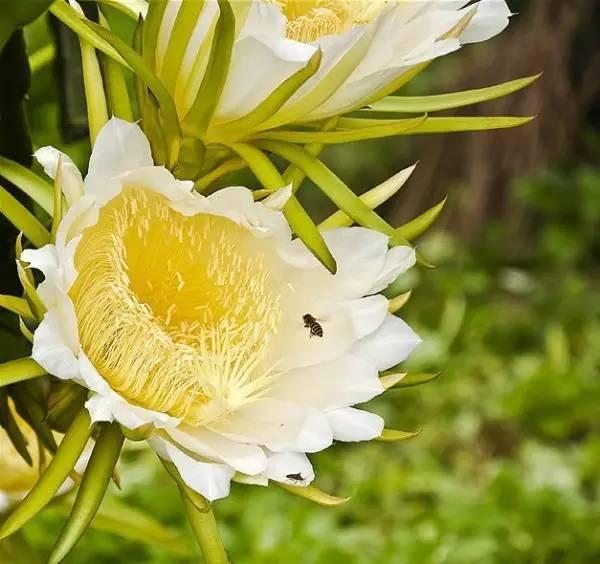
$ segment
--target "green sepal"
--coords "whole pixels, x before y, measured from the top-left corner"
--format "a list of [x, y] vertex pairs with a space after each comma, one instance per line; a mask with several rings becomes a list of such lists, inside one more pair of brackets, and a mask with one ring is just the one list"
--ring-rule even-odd
[[135, 50], [110, 31], [93, 22], [86, 20], [85, 24], [93, 30], [105, 40], [110, 42], [135, 73], [148, 87], [157, 100], [168, 145], [167, 163], [170, 169], [175, 165], [179, 150], [181, 131], [176, 107], [168, 91], [152, 70]]
[[[399, 130], [393, 135], [411, 135], [492, 130], [510, 128], [520, 126], [532, 121], [536, 117], [494, 116], [484, 116], [480, 117], [430, 117], [408, 130]], [[367, 132], [371, 129], [378, 129], [382, 127], [393, 127], [395, 122], [399, 120], [356, 118], [340, 118], [339, 127], [361, 132]]]
[[[226, 160], [217, 166], [212, 170], [197, 180], [194, 185], [195, 190], [202, 193], [207, 192], [212, 184], [224, 176], [229, 173], [247, 168], [247, 164], [245, 160], [237, 157], [233, 157]], [[267, 192], [271, 192], [274, 190], [270, 190]]]
[[323, 193], [358, 224], [381, 232], [389, 236], [394, 235], [394, 229], [384, 220], [372, 210], [338, 177], [319, 160], [311, 155], [304, 149], [295, 145], [273, 141], [258, 141], [258, 146], [277, 155], [282, 157], [301, 170], [312, 180]]
[[75, 419], [75, 418], [84, 406], [88, 393], [86, 389], [76, 383], [68, 381], [61, 381], [60, 383], [52, 387], [49, 398], [46, 419], [51, 427], [60, 432], [65, 433]]
[[54, 546], [48, 558], [48, 564], [59, 564], [72, 549], [81, 537], [93, 519], [103, 499], [112, 476], [123, 445], [124, 437], [117, 423], [103, 423], [81, 482], [71, 513]]
[[441, 372], [431, 373], [413, 372], [415, 373], [398, 372], [393, 368], [381, 374], [380, 380], [386, 389], [412, 387], [428, 383], [436, 379], [440, 376]]
[[428, 121], [427, 115], [395, 120], [380, 120], [380, 124], [371, 124], [367, 127], [346, 127], [345, 120], [361, 118], [341, 118], [338, 124], [338, 131], [297, 131], [284, 129], [261, 132], [252, 136], [252, 139], [280, 141], [301, 144], [313, 143], [324, 144], [337, 144], [354, 142], [412, 133]]
[[[398, 192], [404, 185], [415, 169], [416, 164], [401, 171], [377, 186], [359, 196], [359, 197], [370, 209], [374, 209], [385, 202]], [[351, 226], [354, 222], [348, 215], [341, 210], [339, 210], [319, 224], [319, 229], [324, 230]]]
[[414, 219], [396, 229], [395, 237], [400, 237], [406, 240], [410, 241], [424, 233], [433, 223], [438, 217], [445, 205], [447, 198], [444, 198], [442, 201]]
[[24, 233], [28, 240], [32, 242], [37, 247], [42, 247], [50, 241], [50, 233], [34, 215], [22, 204], [4, 188], [0, 184], [0, 214], [4, 215], [8, 221], [14, 225], [18, 230]]
[[13, 296], [7, 295], [0, 295], [0, 308], [7, 310], [17, 315], [28, 319], [33, 320], [34, 318], [28, 303], [25, 299]]
[[136, 442], [145, 440], [155, 431], [155, 427], [153, 423], [146, 423], [134, 429], [130, 429], [125, 426], [121, 425], [121, 431], [126, 438], [131, 441]]
[[[336, 263], [319, 230], [295, 196], [291, 195], [284, 207], [283, 212], [292, 230], [304, 243], [314, 255], [330, 272], [335, 273], [337, 269]], [[281, 175], [265, 154], [254, 146], [240, 143], [235, 143], [229, 147], [246, 161], [249, 167], [264, 187], [268, 190], [274, 191], [285, 186], [285, 182]]]
[[0, 527], [0, 539], [4, 538], [19, 529], [47, 505], [53, 498], [73, 469], [85, 447], [90, 437], [93, 428], [87, 410], [83, 409], [78, 415], [62, 440], [54, 456], [38, 481], [22, 501], [12, 512]]
[[52, 217], [53, 212], [53, 190], [52, 185], [44, 180], [27, 168], [19, 164], [4, 157], [0, 156], [0, 176], [2, 176], [17, 188], [27, 195]]
[[63, 175], [63, 155], [60, 154], [57, 165], [56, 173], [54, 181], [53, 207], [54, 211], [52, 218], [50, 234], [52, 243], [56, 242], [56, 235], [63, 216], [63, 193], [62, 189]]
[[35, 283], [32, 272], [24, 267], [23, 263], [20, 259], [22, 252], [22, 237], [20, 233], [16, 240], [15, 248], [17, 272], [19, 279], [24, 290], [25, 298], [29, 305], [31, 311], [36, 320], [40, 321], [46, 313], [46, 309], [38, 295], [36, 290]]
[[235, 36], [235, 18], [229, 0], [217, 0], [219, 7], [219, 15], [212, 40], [211, 48], [208, 61], [203, 78], [194, 102], [183, 122], [184, 133], [203, 139], [220, 100], [228, 75]]
[[288, 492], [300, 497], [302, 497], [323, 506], [329, 507], [333, 507], [341, 505], [349, 501], [349, 497], [345, 498], [334, 496], [323, 491], [312, 485], [306, 486], [296, 486], [279, 482], [273, 482]]
[[159, 456], [160, 461], [167, 472], [174, 480], [183, 496], [187, 497], [194, 507], [201, 512], [206, 512], [210, 510], [210, 504], [206, 498], [189, 487], [182, 479], [175, 465]]
[[104, 38], [86, 25], [90, 21], [81, 16], [68, 2], [56, 1], [51, 6], [49, 11], [76, 34], [87, 42], [92, 46], [123, 65], [128, 66], [125, 61], [113, 46], [111, 41]]
[[388, 429], [383, 429], [381, 435], [375, 440], [387, 442], [392, 442], [405, 440], [410, 439], [420, 434], [420, 431], [414, 432], [407, 432], [398, 430]]
[[182, 140], [179, 156], [178, 163], [174, 173], [177, 178], [187, 180], [197, 178], [200, 174], [204, 164], [206, 153], [206, 147], [203, 142], [198, 139], [191, 137], [187, 137]]
[[[102, 61], [103, 74], [106, 87], [106, 96], [111, 115], [129, 122], [133, 122], [134, 118], [125, 77], [122, 66], [110, 57], [104, 57]], [[100, 20], [102, 25], [108, 29], [110, 28], [106, 18], [101, 15]]]
[[367, 108], [359, 111], [366, 113], [376, 112], [389, 113], [425, 113], [463, 107], [503, 97], [527, 87], [539, 78], [542, 74], [537, 74], [488, 87], [446, 94], [426, 96], [411, 96], [407, 97], [393, 96], [387, 97], [373, 103]]
[[45, 369], [40, 366], [37, 362], [30, 358], [22, 358], [13, 360], [0, 364], [0, 387], [38, 377], [46, 374]]
[[167, 5], [167, 0], [153, 0], [148, 3], [148, 9], [145, 20], [138, 17], [138, 28], [140, 28], [140, 24], [143, 20], [143, 38], [140, 45], [136, 45], [136, 49], [141, 53], [145, 62], [149, 68], [154, 69], [156, 62], [156, 50], [158, 38], [163, 16]]
[[391, 313], [395, 313], [401, 309], [408, 301], [412, 293], [412, 289], [408, 291], [403, 293], [390, 299], [388, 305], [388, 311]]
[[44, 408], [29, 390], [23, 385], [16, 387], [13, 393], [13, 398], [18, 412], [32, 428], [45, 448], [50, 452], [55, 453], [58, 447], [51, 429], [46, 419], [46, 413]]
[[201, 13], [205, 6], [205, 0], [197, 0], [193, 2], [182, 2], [177, 14], [173, 27], [169, 35], [169, 39], [166, 50], [164, 54], [164, 62], [161, 77], [162, 82], [170, 92], [174, 92], [176, 83], [183, 59], [197, 22]]
[[246, 115], [238, 119], [214, 127], [211, 131], [211, 140], [238, 138], [250, 136], [253, 129], [259, 126], [276, 113], [293, 95], [297, 90], [317, 72], [321, 63], [322, 52], [319, 48], [310, 58], [305, 66], [289, 77], [281, 84], [262, 102], [256, 108]]
[[26, 438], [23, 434], [12, 413], [8, 401], [8, 396], [5, 390], [0, 389], [0, 425], [4, 430], [15, 449], [23, 459], [29, 466], [33, 466], [33, 460], [28, 450], [28, 442]]

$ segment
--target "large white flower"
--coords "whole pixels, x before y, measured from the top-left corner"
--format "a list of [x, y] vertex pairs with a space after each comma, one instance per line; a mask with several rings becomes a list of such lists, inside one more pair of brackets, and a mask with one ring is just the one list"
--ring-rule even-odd
[[153, 165], [149, 144], [138, 126], [113, 118], [98, 134], [85, 182], [68, 157], [49, 147], [35, 154], [52, 177], [60, 161], [73, 203], [60, 224], [55, 244], [24, 252], [21, 258], [46, 276], [37, 289], [47, 311], [34, 336], [32, 357], [55, 377], [77, 381], [91, 391], [86, 405], [94, 421], [117, 421], [128, 429], [152, 429], [148, 441], [160, 456], [174, 463], [185, 482], [211, 500], [228, 495], [230, 480], [237, 471], [249, 481], [266, 484], [268, 480], [307, 485], [315, 475], [305, 454], [327, 448], [333, 440], [356, 441], [378, 438], [384, 425], [381, 417], [351, 406], [367, 401], [384, 391], [377, 373], [403, 361], [420, 340], [402, 320], [388, 313], [388, 299], [377, 293], [415, 262], [413, 250], [407, 247], [388, 248], [387, 236], [362, 228], [345, 228], [323, 233], [339, 268], [332, 276], [292, 234], [281, 212], [268, 206], [283, 198], [255, 202], [249, 189], [231, 186], [205, 198], [192, 191], [192, 182], [176, 180], [167, 169]]
[[[251, 113], [277, 89], [306, 67], [312, 57], [320, 57], [312, 73], [274, 114], [253, 125], [255, 129], [264, 130], [292, 122], [308, 122], [347, 112], [392, 93], [398, 86], [398, 80], [417, 65], [457, 50], [462, 44], [487, 40], [502, 31], [508, 24], [510, 12], [504, 0], [482, 0], [476, 3], [464, 0], [254, 0], [249, 2], [232, 2], [236, 23], [230, 66], [222, 94], [206, 136], [209, 141], [218, 140], [226, 134], [218, 128]], [[157, 33], [155, 54], [144, 54], [148, 60], [154, 60], [156, 73], [172, 94], [181, 120], [193, 119], [190, 113], [205, 75], [212, 42], [220, 9], [216, 0], [207, 0], [203, 3], [186, 0], [172, 0], [166, 4]]]

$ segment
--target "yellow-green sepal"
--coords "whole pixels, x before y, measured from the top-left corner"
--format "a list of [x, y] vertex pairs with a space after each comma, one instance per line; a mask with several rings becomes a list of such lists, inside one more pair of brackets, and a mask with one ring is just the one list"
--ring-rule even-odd
[[296, 486], [279, 482], [272, 482], [288, 492], [300, 497], [304, 498], [326, 507], [333, 507], [341, 505], [349, 501], [349, 497], [345, 498], [334, 496], [323, 491], [312, 485], [304, 486]]
[[0, 185], [0, 213], [21, 232], [37, 247], [42, 247], [50, 241], [50, 234], [41, 222], [22, 204], [11, 194], [5, 188]]
[[41, 178], [29, 169], [15, 162], [0, 156], [0, 175], [10, 182], [21, 191], [26, 194], [44, 210], [48, 215], [52, 216], [53, 212], [53, 192], [52, 185]]
[[30, 358], [22, 358], [13, 360], [0, 364], [0, 387], [38, 377], [46, 374], [46, 370], [40, 366], [37, 362]]
[[413, 438], [421, 433], [420, 431], [414, 432], [407, 432], [398, 430], [390, 429], [383, 429], [381, 435], [375, 440], [387, 442], [392, 442], [401, 441]]
[[426, 231], [433, 223], [437, 218], [443, 209], [448, 198], [444, 198], [442, 201], [414, 219], [397, 228], [394, 237], [399, 237], [405, 240], [410, 241], [418, 237]]

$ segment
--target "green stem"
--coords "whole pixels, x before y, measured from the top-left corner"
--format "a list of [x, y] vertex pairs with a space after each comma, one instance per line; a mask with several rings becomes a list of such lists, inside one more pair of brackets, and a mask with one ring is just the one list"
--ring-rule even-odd
[[182, 498], [187, 516], [203, 555], [206, 564], [228, 564], [229, 562], [225, 549], [221, 540], [214, 514], [210, 504], [207, 500], [205, 510], [201, 510], [195, 505], [192, 502], [179, 485], [180, 494]]

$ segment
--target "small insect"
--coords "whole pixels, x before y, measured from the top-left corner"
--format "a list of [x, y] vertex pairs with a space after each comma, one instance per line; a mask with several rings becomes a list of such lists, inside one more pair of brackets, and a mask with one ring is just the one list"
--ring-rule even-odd
[[309, 338], [316, 336], [322, 338], [323, 336], [323, 329], [321, 325], [311, 314], [308, 313], [303, 315], [304, 327], [309, 329]]
[[302, 482], [305, 480], [304, 479], [301, 474], [302, 473], [296, 473], [294, 474], [290, 474], [286, 475], [286, 479], [287, 478], [290, 480], [297, 482]]

